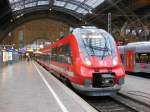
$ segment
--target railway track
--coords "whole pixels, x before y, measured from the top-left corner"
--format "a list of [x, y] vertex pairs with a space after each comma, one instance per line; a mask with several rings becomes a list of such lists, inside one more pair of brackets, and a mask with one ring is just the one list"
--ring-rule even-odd
[[110, 97], [88, 97], [84, 98], [84, 99], [97, 110], [100, 112], [137, 112], [137, 111], [119, 102]]
[[[147, 104], [138, 101], [134, 99], [130, 98], [127, 96], [125, 96], [121, 94], [117, 94], [110, 97], [106, 96], [108, 97], [92, 97], [84, 96], [80, 94], [79, 94], [83, 99], [97, 110], [100, 112], [150, 112], [150, 105], [145, 105]], [[58, 79], [62, 82], [68, 86], [65, 80], [61, 79], [58, 78]], [[76, 92], [70, 85], [69, 88], [73, 90], [75, 92]], [[57, 77], [54, 75], [56, 78], [57, 78]]]
[[82, 97], [82, 98], [95, 108], [97, 110], [100, 112], [150, 112], [150, 106], [149, 108], [146, 104], [145, 106], [144, 104], [137, 101], [131, 99], [127, 97], [123, 96], [119, 94], [120, 95], [116, 95], [109, 97], [84, 97], [86, 96]]

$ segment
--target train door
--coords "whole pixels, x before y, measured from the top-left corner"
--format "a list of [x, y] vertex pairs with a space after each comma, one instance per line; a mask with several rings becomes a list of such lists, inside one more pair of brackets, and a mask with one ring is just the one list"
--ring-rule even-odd
[[134, 60], [134, 51], [132, 50], [127, 50], [126, 53], [126, 68], [125, 66], [126, 71], [130, 72], [134, 72], [134, 65], [135, 67], [134, 63], [135, 65]]

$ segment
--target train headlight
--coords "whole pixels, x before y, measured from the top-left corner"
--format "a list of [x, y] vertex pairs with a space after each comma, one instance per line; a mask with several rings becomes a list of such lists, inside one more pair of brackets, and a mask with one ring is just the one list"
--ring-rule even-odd
[[85, 57], [84, 62], [87, 66], [91, 66], [92, 64], [90, 60], [88, 59], [90, 58], [86, 58]]
[[116, 56], [114, 57], [113, 58], [113, 64], [115, 67], [118, 63], [118, 57]]

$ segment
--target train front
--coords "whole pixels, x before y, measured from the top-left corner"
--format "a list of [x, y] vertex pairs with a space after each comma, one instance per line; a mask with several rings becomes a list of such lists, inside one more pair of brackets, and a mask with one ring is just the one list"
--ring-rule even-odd
[[84, 94], [94, 96], [102, 96], [111, 95], [119, 91], [121, 87], [122, 84], [124, 84], [125, 73], [122, 64], [119, 53], [118, 54], [118, 49], [114, 40], [112, 36], [107, 32], [101, 29], [93, 28], [77, 28], [73, 32], [77, 39], [79, 50], [79, 55], [80, 59], [76, 58], [79, 59], [75, 62], [76, 66], [76, 75], [77, 73], [80, 81], [80, 84], [74, 83], [73, 84], [74, 87], [78, 90]]

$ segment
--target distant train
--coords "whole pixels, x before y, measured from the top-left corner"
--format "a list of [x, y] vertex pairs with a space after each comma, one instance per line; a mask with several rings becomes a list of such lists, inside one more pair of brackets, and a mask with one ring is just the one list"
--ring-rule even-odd
[[90, 27], [85, 27], [83, 28], [75, 28], [72, 33], [45, 48], [41, 49], [41, 54], [40, 52], [37, 56], [37, 61], [55, 75], [68, 84], [71, 84], [75, 90], [76, 89], [79, 92], [85, 95], [96, 96], [100, 96], [111, 95], [119, 91], [121, 87], [122, 84], [124, 84], [125, 73], [122, 64], [120, 56], [115, 42], [112, 36], [104, 30]]
[[126, 72], [139, 73], [150, 73], [150, 42], [137, 42], [133, 43], [130, 43], [124, 46], [119, 46], [119, 49], [123, 64]]

